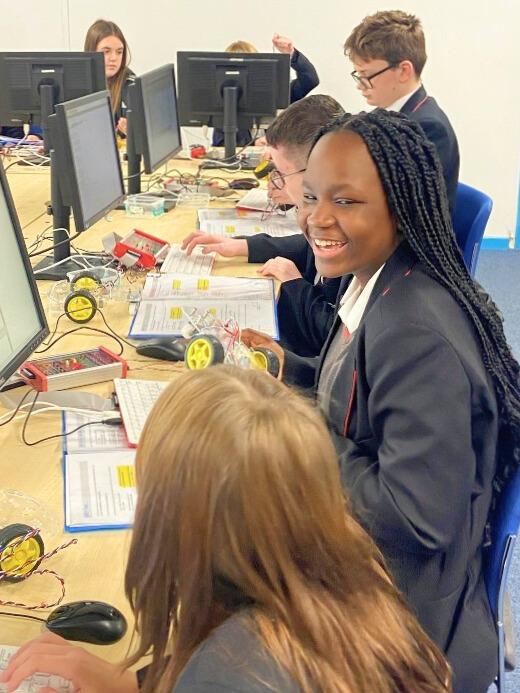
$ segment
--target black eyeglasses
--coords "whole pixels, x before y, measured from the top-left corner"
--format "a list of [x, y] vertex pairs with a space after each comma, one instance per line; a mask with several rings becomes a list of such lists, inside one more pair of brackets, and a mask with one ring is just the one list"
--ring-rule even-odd
[[305, 172], [305, 168], [292, 172], [288, 174], [283, 174], [279, 172], [279, 171], [275, 169], [270, 173], [269, 178], [270, 181], [276, 189], [281, 190], [285, 187], [285, 178], [296, 174]]
[[365, 88], [373, 88], [371, 80], [376, 77], [391, 69], [393, 69], [399, 65], [399, 63], [393, 63], [380, 70], [370, 75], [364, 76], [359, 75], [356, 70], [350, 73], [355, 82], [359, 84]]

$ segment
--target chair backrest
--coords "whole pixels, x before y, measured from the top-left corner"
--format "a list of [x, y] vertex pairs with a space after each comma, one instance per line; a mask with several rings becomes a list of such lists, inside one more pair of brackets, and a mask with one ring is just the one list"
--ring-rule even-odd
[[452, 221], [456, 237], [470, 275], [474, 278], [481, 243], [492, 208], [492, 200], [484, 193], [463, 183], [458, 182], [455, 204]]
[[513, 472], [497, 501], [497, 506], [493, 516], [491, 527], [491, 546], [484, 553], [484, 577], [491, 608], [496, 617], [500, 587], [502, 580], [507, 579], [507, 573], [503, 574], [505, 554], [508, 547], [510, 537], [515, 537], [520, 527], [520, 466]]

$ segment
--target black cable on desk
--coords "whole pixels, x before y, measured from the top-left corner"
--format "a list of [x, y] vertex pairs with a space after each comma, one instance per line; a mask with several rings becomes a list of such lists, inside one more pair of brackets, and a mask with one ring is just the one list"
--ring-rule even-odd
[[27, 619], [36, 621], [41, 622], [46, 624], [48, 620], [37, 616], [26, 614], [16, 613], [10, 612], [0, 611], [0, 616], [8, 616]]

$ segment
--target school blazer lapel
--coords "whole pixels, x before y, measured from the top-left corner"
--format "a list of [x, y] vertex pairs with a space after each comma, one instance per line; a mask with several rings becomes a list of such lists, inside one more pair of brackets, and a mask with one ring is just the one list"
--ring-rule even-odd
[[[402, 242], [386, 263], [374, 287], [358, 327], [352, 336], [348, 351], [345, 355], [341, 370], [341, 386], [347, 396], [340, 401], [334, 400], [331, 404], [331, 419], [336, 422], [336, 427], [341, 428], [342, 436], [347, 436], [355, 406], [358, 381], [358, 367], [357, 358], [359, 341], [363, 332], [363, 324], [368, 314], [375, 302], [382, 299], [392, 289], [392, 285], [396, 279], [411, 272], [416, 260], [407, 242]], [[341, 283], [335, 310], [335, 320], [321, 353], [315, 383], [317, 387], [323, 364], [333, 339], [337, 332], [342, 327], [342, 322], [338, 314], [341, 299], [351, 278], [350, 274]]]

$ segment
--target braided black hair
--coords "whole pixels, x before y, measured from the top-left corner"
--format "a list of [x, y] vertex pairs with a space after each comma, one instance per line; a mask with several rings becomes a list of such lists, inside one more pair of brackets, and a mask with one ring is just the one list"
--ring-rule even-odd
[[449, 291], [467, 315], [477, 333], [484, 365], [491, 377], [497, 397], [500, 432], [494, 500], [512, 471], [520, 462], [520, 399], [519, 366], [505, 338], [501, 315], [492, 300], [470, 276], [466, 267], [453, 230], [442, 170], [435, 147], [425, 136], [420, 126], [403, 114], [376, 109], [372, 112], [340, 116], [321, 130], [316, 140], [327, 133], [346, 130], [356, 133], [362, 138], [377, 168], [397, 230], [407, 242], [428, 273]]

